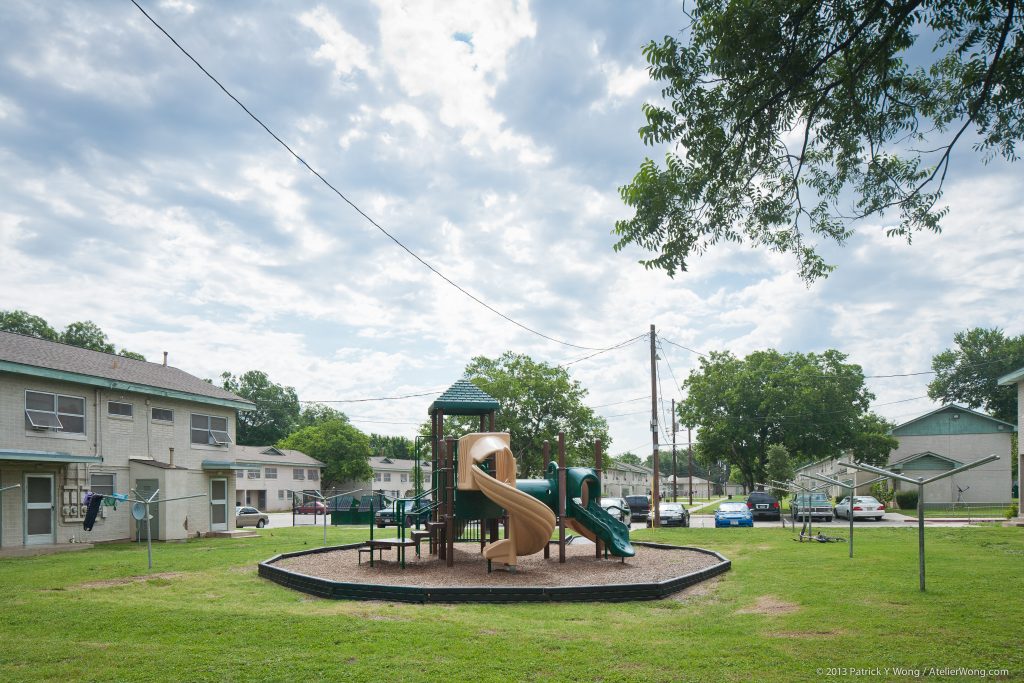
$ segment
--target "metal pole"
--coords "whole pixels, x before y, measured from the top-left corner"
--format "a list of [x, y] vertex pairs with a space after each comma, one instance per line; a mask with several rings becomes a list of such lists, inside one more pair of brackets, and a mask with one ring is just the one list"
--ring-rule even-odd
[[151, 517], [149, 500], [145, 504], [147, 540], [147, 547], [148, 565], [149, 569], [152, 569], [152, 555], [151, 532]]
[[[544, 440], [542, 443], [542, 462], [546, 472], [546, 470], [550, 455], [550, 444], [548, 440]], [[550, 542], [545, 544], [544, 549], [544, 559], [550, 559]], [[496, 537], [496, 527], [494, 527], [494, 534]], [[556, 472], [556, 479], [557, 477], [557, 470]], [[556, 505], [556, 511], [558, 506]]]
[[652, 409], [651, 418], [653, 475], [652, 488], [652, 500], [653, 516], [652, 526], [656, 528], [660, 527], [660, 512], [658, 504], [660, 493], [659, 469], [660, 465], [658, 448], [657, 383], [656, 375], [657, 371], [656, 362], [657, 357], [655, 348], [656, 342], [655, 324], [650, 324], [650, 331], [651, 390]]
[[691, 427], [687, 426], [688, 442], [688, 462], [689, 484], [689, 503], [692, 508], [693, 505], [693, 480], [692, 473], [693, 467], [692, 444], [692, 436]]
[[919, 491], [918, 500], [919, 551], [919, 590], [925, 592], [925, 549], [924, 526], [924, 479], [919, 476], [918, 493]]

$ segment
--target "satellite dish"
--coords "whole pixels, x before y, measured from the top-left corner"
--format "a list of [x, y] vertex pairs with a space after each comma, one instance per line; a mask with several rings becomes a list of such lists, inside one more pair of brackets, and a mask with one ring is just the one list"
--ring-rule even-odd
[[[132, 516], [135, 520], [142, 521], [147, 519], [146, 512], [146, 505], [140, 502], [136, 502], [132, 504], [131, 512]], [[152, 515], [147, 518], [152, 520]]]

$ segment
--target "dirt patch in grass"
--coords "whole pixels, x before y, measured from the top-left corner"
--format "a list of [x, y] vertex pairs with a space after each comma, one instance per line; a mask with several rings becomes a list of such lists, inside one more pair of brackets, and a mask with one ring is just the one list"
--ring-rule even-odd
[[68, 589], [91, 589], [106, 588], [148, 582], [154, 585], [169, 585], [171, 579], [177, 579], [184, 575], [182, 572], [165, 572], [139, 576], [124, 577], [120, 578], [86, 582], [69, 586]]
[[784, 601], [774, 596], [769, 595], [765, 595], [757, 598], [753, 604], [737, 610], [737, 614], [753, 614], [776, 615], [792, 613], [799, 610], [799, 605]]
[[831, 629], [829, 630], [820, 630], [816, 631], [812, 630], [802, 631], [783, 631], [764, 634], [770, 638], [785, 638], [798, 639], [821, 638], [826, 638], [841, 635], [842, 631]]
[[692, 601], [698, 598], [713, 597], [721, 580], [721, 576], [716, 576], [712, 578], [698, 583], [670, 596], [670, 599], [678, 601]]

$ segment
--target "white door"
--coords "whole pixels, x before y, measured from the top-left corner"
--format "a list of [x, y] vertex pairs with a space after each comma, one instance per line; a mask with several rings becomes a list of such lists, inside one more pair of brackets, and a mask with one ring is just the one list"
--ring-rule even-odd
[[211, 531], [226, 531], [228, 528], [228, 523], [227, 512], [228, 508], [227, 501], [227, 479], [223, 478], [211, 479], [211, 491], [210, 495], [211, 515], [211, 523], [210, 527]]
[[25, 474], [25, 545], [55, 544], [54, 525], [54, 476], [50, 474]]

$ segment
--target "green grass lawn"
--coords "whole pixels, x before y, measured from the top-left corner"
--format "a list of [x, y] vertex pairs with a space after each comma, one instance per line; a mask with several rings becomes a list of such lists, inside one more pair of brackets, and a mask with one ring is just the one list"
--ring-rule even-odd
[[[258, 539], [206, 540], [154, 545], [154, 574], [147, 574], [145, 546], [119, 544], [52, 556], [0, 560], [0, 681], [200, 681], [325, 680], [408, 681], [759, 681], [904, 680], [897, 676], [828, 676], [829, 668], [940, 667], [1007, 668], [1011, 681], [1024, 679], [1023, 616], [1018, 598], [1024, 585], [1024, 528], [928, 529], [928, 593], [918, 593], [915, 528], [857, 529], [856, 559], [848, 560], [846, 544], [794, 543], [789, 529], [667, 529], [634, 531], [634, 538], [715, 548], [734, 561], [731, 572], [685, 597], [645, 603], [428, 606], [319, 600], [263, 580], [256, 575], [255, 563], [276, 553], [320, 545], [322, 530], [308, 528], [263, 530]], [[328, 529], [331, 544], [364, 539], [366, 529]]]

